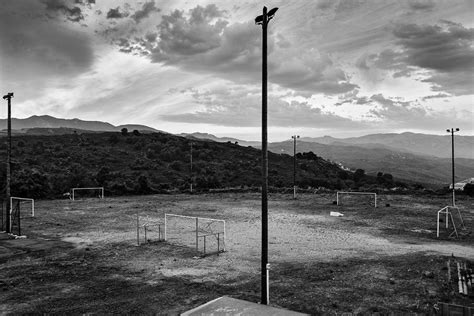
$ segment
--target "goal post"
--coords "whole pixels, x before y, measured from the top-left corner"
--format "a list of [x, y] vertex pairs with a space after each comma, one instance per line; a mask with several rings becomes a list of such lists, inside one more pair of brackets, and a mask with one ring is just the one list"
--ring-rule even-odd
[[374, 198], [374, 207], [377, 207], [377, 194], [372, 192], [360, 192], [342, 191], [338, 191], [336, 194], [336, 203], [337, 205], [341, 205], [342, 204], [341, 197], [343, 195], [364, 195], [373, 196]]
[[[31, 216], [34, 217], [35, 215], [35, 204], [34, 199], [30, 198], [14, 197], [10, 197], [10, 207], [12, 208], [13, 203], [14, 201], [23, 202], [21, 201], [30, 202], [31, 204]], [[10, 214], [12, 212], [11, 208], [10, 210]]]
[[216, 252], [226, 252], [226, 243], [225, 245], [226, 235], [225, 220], [188, 216], [173, 214], [165, 214], [164, 237], [165, 241], [171, 242], [195, 248], [197, 252], [201, 252], [205, 254]]
[[75, 198], [75, 192], [81, 190], [97, 190], [101, 193], [99, 193], [99, 197], [100, 199], [104, 199], [104, 188], [102, 187], [87, 187], [85, 188], [72, 188], [71, 191], [71, 195], [70, 197], [74, 202]]

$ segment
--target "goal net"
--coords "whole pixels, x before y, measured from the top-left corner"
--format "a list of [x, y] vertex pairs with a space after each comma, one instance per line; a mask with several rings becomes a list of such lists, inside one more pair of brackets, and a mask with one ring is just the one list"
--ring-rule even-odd
[[69, 196], [71, 200], [75, 200], [79, 197], [80, 198], [93, 197], [97, 197], [103, 200], [104, 196], [104, 188], [102, 187], [90, 187], [88, 188], [73, 188], [72, 187], [70, 196]]
[[225, 251], [225, 221], [217, 219], [196, 217], [171, 214], [165, 214], [165, 230], [164, 239], [169, 242], [195, 248], [196, 251], [205, 254], [209, 254], [223, 252]]
[[366, 203], [375, 207], [377, 207], [377, 195], [376, 193], [368, 192], [345, 192], [339, 191], [336, 195], [336, 199], [337, 205], [342, 205], [344, 200], [344, 204], [356, 204]]
[[[30, 209], [32, 211], [28, 212], [33, 218], [35, 215], [35, 206], [34, 199], [29, 198], [15, 197], [10, 197], [10, 204], [13, 209], [13, 205], [21, 205], [21, 208], [26, 210]], [[26, 213], [24, 212], [23, 212], [24, 214]]]

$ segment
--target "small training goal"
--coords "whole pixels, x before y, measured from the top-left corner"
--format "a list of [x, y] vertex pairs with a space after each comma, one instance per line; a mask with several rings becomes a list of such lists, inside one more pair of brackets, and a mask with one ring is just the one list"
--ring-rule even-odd
[[216, 253], [224, 252], [226, 251], [225, 244], [226, 233], [224, 220], [208, 218], [196, 217], [172, 214], [165, 214], [164, 240], [168, 242], [190, 247], [194, 247], [196, 251], [205, 255]]
[[16, 205], [19, 207], [19, 205], [29, 204], [31, 208], [31, 213], [30, 211], [31, 217], [34, 217], [35, 215], [35, 204], [34, 199], [30, 198], [16, 197], [10, 197], [10, 204], [12, 209], [13, 209], [15, 204]]
[[455, 220], [452, 214], [453, 214], [455, 210], [457, 211], [458, 219], [458, 226], [465, 230], [465, 225], [459, 208], [455, 206], [446, 206], [438, 211], [437, 214], [437, 236], [439, 239], [440, 233], [440, 224], [441, 216], [445, 215], [445, 228], [449, 230], [449, 222], [450, 220], [453, 228], [453, 230], [449, 235], [449, 237], [454, 237], [454, 235], [457, 239], [459, 237], [458, 232], [456, 225]]
[[[354, 192], [348, 191], [346, 192], [342, 191], [338, 191], [336, 194], [336, 204], [338, 205], [342, 205], [342, 200], [345, 199], [347, 200], [347, 197], [351, 195], [354, 196], [363, 196], [369, 199], [371, 203], [373, 199], [373, 203], [374, 207], [377, 207], [377, 195], [376, 193], [368, 192]], [[352, 198], [351, 200], [353, 203], [355, 199]]]
[[[87, 187], [85, 188], [72, 188], [69, 197], [73, 201], [77, 199], [77, 197], [97, 197], [101, 199], [104, 199], [104, 188], [102, 187]], [[78, 195], [78, 191], [88, 191], [87, 193], [79, 194]]]

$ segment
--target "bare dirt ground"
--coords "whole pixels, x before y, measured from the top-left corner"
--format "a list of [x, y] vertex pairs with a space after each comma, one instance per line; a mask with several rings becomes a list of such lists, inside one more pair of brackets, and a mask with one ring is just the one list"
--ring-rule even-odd
[[[60, 200], [36, 202], [36, 217], [23, 217], [22, 231], [28, 239], [0, 240], [0, 314], [46, 313], [51, 314], [145, 314], [176, 315], [218, 297], [225, 295], [256, 302], [260, 300], [261, 207], [259, 194], [166, 195], [117, 197], [103, 200], [87, 199], [78, 201]], [[450, 203], [450, 197], [394, 195], [380, 196], [376, 210], [364, 199], [345, 200], [342, 206], [332, 205], [336, 194], [303, 194], [294, 201], [290, 195], [275, 194], [269, 196], [269, 253], [272, 305], [312, 314], [371, 313], [434, 313], [437, 302], [450, 302], [474, 307], [474, 298], [458, 294], [454, 270], [452, 283], [447, 283], [447, 259], [465, 261], [472, 266], [474, 259], [474, 199], [460, 196], [458, 200], [467, 229], [460, 232], [462, 237], [453, 241], [443, 227], [440, 238], [436, 238], [436, 212]], [[226, 221], [226, 253], [198, 258], [194, 248], [154, 241], [137, 246], [136, 227], [137, 211], [141, 222], [162, 223], [166, 213], [222, 219]], [[330, 211], [342, 212], [344, 217], [330, 217]], [[150, 240], [157, 236], [149, 232]]]

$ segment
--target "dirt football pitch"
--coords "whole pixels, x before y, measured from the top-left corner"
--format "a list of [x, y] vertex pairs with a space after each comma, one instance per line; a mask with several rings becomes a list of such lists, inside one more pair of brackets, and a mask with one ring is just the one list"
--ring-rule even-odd
[[[0, 233], [0, 314], [143, 314], [176, 315], [224, 295], [254, 302], [260, 302], [261, 202], [259, 193], [231, 194], [214, 194], [107, 197], [103, 200], [90, 198], [79, 200], [35, 200], [35, 217], [31, 217], [26, 210], [22, 213], [21, 228], [27, 239], [7, 239], [6, 233]], [[451, 203], [451, 196], [379, 195], [376, 209], [370, 199], [361, 197], [346, 197], [341, 206], [335, 205], [336, 194], [300, 194], [295, 201], [292, 195], [269, 194], [269, 225], [270, 305], [315, 315], [394, 313], [431, 314], [437, 310], [439, 301], [474, 307], [474, 296], [458, 294], [456, 262], [464, 263], [474, 269], [474, 199], [464, 196], [456, 197], [467, 229], [461, 229], [455, 213], [459, 238], [450, 238], [442, 218], [440, 239], [436, 237], [437, 211]], [[226, 252], [202, 257], [191, 244], [158, 241], [157, 225], [164, 222], [164, 213], [226, 220]], [[145, 241], [143, 227], [146, 223], [151, 224]], [[450, 281], [447, 266], [448, 259], [452, 264]], [[330, 216], [330, 212], [341, 212], [343, 217]], [[139, 246], [137, 240], [137, 212], [139, 223]]]

